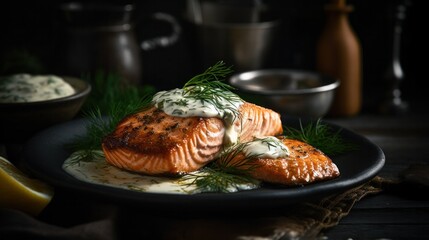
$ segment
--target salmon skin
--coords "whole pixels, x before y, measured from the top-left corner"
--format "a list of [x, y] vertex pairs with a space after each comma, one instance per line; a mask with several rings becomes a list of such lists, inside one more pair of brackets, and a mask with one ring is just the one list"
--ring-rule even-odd
[[[107, 162], [117, 167], [131, 171], [151, 175], [178, 175], [188, 173], [199, 169], [216, 158], [223, 148], [225, 132], [225, 125], [221, 119], [213, 117], [179, 117], [168, 115], [156, 107], [152, 107], [138, 113], [128, 116], [121, 121], [113, 132], [102, 140], [102, 148]], [[258, 136], [274, 136], [282, 134], [283, 130], [280, 115], [274, 111], [251, 103], [246, 102], [240, 106], [238, 116], [233, 123], [234, 127], [238, 132], [240, 142], [249, 141]]]
[[240, 153], [234, 156], [228, 163], [230, 165], [238, 166], [238, 168], [245, 169], [247, 173], [254, 178], [265, 182], [290, 186], [295, 185], [305, 185], [311, 183], [338, 177], [340, 173], [337, 167], [328, 156], [316, 148], [302, 141], [286, 138], [283, 136], [278, 138], [289, 148], [289, 156], [274, 159], [272, 158], [256, 158], [246, 159], [244, 153]]

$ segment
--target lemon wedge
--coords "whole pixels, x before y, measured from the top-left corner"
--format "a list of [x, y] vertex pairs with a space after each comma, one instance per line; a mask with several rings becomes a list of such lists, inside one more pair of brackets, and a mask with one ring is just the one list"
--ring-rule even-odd
[[14, 166], [11, 162], [0, 156], [0, 207], [11, 208], [20, 210], [34, 216], [38, 215], [50, 202], [54, 194], [54, 190], [52, 187], [37, 179], [31, 178]]

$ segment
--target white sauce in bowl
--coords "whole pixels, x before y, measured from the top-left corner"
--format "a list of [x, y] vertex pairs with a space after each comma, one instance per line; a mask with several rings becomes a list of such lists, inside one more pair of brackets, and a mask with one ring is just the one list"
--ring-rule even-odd
[[0, 102], [3, 103], [35, 102], [60, 98], [72, 95], [76, 92], [74, 88], [60, 77], [53, 75], [41, 75], [19, 74], [1, 78], [0, 81]]

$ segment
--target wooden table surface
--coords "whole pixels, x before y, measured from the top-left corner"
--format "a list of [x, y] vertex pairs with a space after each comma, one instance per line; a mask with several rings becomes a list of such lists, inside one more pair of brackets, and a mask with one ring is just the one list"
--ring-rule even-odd
[[429, 162], [429, 114], [411, 114], [404, 116], [391, 116], [365, 115], [347, 119], [326, 119], [358, 133], [366, 137], [381, 148], [385, 154], [386, 160], [385, 165], [379, 174], [382, 178], [396, 179], [411, 165], [417, 166], [423, 175], [426, 185], [420, 185], [404, 184], [364, 198], [355, 205], [348, 216], [344, 217], [337, 226], [324, 231], [324, 236], [329, 239], [429, 239], [429, 197], [422, 195], [427, 195], [429, 188], [429, 172], [427, 166]]

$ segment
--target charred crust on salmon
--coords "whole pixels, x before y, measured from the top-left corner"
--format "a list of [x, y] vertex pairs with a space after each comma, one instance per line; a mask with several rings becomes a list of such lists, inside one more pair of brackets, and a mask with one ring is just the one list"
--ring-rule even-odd
[[175, 123], [172, 125], [168, 126], [163, 130], [167, 131], [171, 131], [179, 127], [179, 123]]
[[[179, 164], [174, 162], [190, 162], [193, 167], [178, 168], [176, 171], [181, 173], [198, 170], [198, 169], [214, 159], [223, 148], [225, 131], [225, 124], [220, 118], [214, 117], [183, 117], [171, 116], [160, 110], [155, 107], [153, 107], [129, 116], [119, 123], [116, 129], [110, 134], [103, 139], [102, 147], [106, 154], [106, 160], [114, 164], [118, 160], [112, 155], [107, 154], [118, 149], [123, 149], [140, 161], [153, 161], [143, 159], [151, 159], [156, 155], [162, 156], [173, 164]], [[240, 109], [239, 118], [234, 121], [233, 125], [238, 131], [240, 141], [250, 141], [254, 136], [265, 135], [278, 135], [282, 133], [282, 128], [280, 115], [268, 109], [249, 103], [245, 103]], [[153, 169], [153, 172], [157, 174], [162, 170]], [[151, 170], [142, 170], [147, 174], [151, 174]], [[243, 121], [242, 116], [246, 116], [247, 121]], [[199, 163], [192, 163], [192, 161], [196, 161]]]

